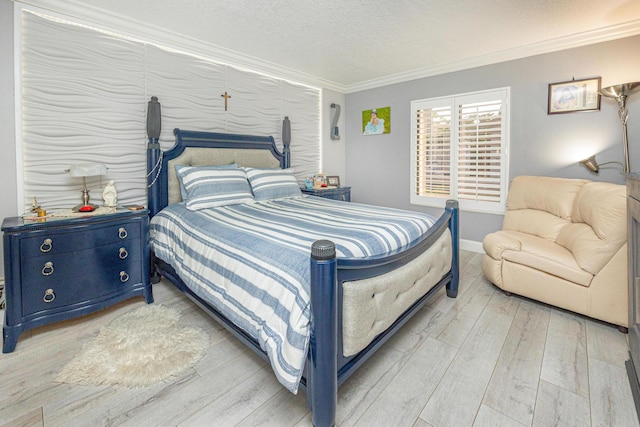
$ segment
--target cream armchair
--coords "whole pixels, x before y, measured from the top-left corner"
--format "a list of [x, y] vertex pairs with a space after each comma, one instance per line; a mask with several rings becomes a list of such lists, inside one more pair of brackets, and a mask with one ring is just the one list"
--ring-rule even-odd
[[483, 260], [483, 272], [490, 281], [508, 293], [514, 293], [617, 325], [622, 328], [627, 328], [627, 243], [626, 186], [585, 180], [530, 176], [519, 176], [512, 181], [507, 200], [507, 207], [502, 230], [487, 235], [483, 241], [485, 253]]

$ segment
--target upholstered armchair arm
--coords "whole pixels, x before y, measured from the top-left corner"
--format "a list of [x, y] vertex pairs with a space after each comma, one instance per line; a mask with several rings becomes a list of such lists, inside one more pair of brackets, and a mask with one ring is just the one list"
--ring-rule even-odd
[[483, 246], [485, 253], [494, 259], [498, 260], [502, 259], [502, 255], [505, 250], [521, 251], [521, 242], [517, 239], [509, 234], [509, 232], [503, 231], [499, 231], [497, 232], [491, 233], [485, 236], [483, 240]]

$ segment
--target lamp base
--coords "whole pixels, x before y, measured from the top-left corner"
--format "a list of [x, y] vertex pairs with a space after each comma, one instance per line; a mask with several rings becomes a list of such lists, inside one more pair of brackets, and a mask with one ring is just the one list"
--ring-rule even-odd
[[93, 204], [81, 204], [73, 207], [72, 210], [74, 212], [92, 212], [96, 210], [100, 206]]

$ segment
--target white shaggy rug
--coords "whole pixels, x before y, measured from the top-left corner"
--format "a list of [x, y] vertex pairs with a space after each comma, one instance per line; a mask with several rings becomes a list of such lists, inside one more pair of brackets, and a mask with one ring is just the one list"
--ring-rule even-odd
[[86, 385], [114, 385], [132, 388], [148, 386], [178, 376], [196, 364], [205, 354], [209, 345], [209, 337], [206, 332], [196, 328], [177, 325], [181, 315], [176, 309], [154, 304], [150, 304], [124, 314], [101, 329], [97, 337], [83, 346], [81, 353], [65, 366], [56, 378], [58, 382]]

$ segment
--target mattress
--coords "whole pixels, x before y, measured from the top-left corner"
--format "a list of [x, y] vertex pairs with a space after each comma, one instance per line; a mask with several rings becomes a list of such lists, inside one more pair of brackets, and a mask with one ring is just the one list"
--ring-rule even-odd
[[337, 256], [344, 258], [379, 256], [409, 245], [427, 231], [436, 220], [431, 216], [421, 213], [304, 196], [190, 211], [181, 203], [170, 205], [155, 216], [150, 223], [151, 247], [157, 257], [170, 264], [189, 288], [254, 338], [267, 354], [277, 378], [289, 390], [296, 394], [304, 367], [310, 334], [310, 247], [317, 239], [329, 239], [335, 243]]

